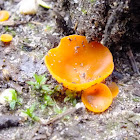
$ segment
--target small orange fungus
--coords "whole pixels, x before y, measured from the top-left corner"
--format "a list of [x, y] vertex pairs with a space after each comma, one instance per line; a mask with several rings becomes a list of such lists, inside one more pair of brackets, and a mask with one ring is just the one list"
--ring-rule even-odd
[[108, 85], [108, 86], [112, 94], [113, 98], [114, 98], [118, 95], [119, 91], [119, 88], [115, 82], [113, 82]]
[[1, 11], [0, 12], [0, 22], [5, 21], [9, 19], [9, 12], [4, 10], [3, 10]]
[[111, 104], [113, 99], [112, 96], [111, 92], [107, 86], [104, 84], [100, 83], [98, 84], [97, 84], [89, 88], [84, 91], [83, 92], [82, 97], [82, 101], [88, 110], [89, 108], [89, 110], [97, 113], [105, 111]]
[[45, 57], [45, 63], [48, 69], [51, 74], [59, 83], [63, 83], [64, 86], [69, 89], [77, 91], [85, 90], [86, 89], [97, 83], [99, 83], [109, 76], [112, 72], [114, 68], [114, 65], [112, 55], [108, 48], [97, 42], [92, 42], [88, 43], [85, 36], [75, 35], [71, 35], [63, 38], [61, 40], [58, 46], [58, 47], [51, 49]]
[[3, 42], [10, 42], [11, 41], [13, 37], [11, 35], [7, 34], [3, 34], [0, 36], [0, 40]]

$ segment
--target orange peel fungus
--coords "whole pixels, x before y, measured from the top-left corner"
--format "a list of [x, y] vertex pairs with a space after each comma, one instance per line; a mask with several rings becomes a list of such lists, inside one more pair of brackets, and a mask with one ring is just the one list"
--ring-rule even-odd
[[13, 38], [12, 35], [8, 34], [2, 34], [0, 37], [0, 39], [1, 41], [6, 43], [12, 41]]
[[83, 90], [82, 97], [82, 101], [88, 110], [89, 109], [91, 111], [98, 113], [101, 112], [105, 111], [111, 104], [113, 99], [112, 94], [108, 87], [104, 84], [100, 83], [98, 84], [97, 84], [93, 86], [92, 86], [84, 91]]
[[8, 20], [10, 15], [8, 11], [4, 10], [3, 10], [1, 11], [0, 12], [0, 22]]
[[108, 87], [110, 90], [112, 94], [113, 98], [114, 98], [118, 95], [119, 91], [119, 88], [115, 82], [113, 82], [109, 84]]
[[51, 49], [45, 57], [45, 63], [48, 69], [51, 74], [59, 83], [63, 83], [63, 86], [67, 88], [72, 90], [79, 91], [84, 90], [98, 83], [99, 83], [109, 76], [112, 72], [114, 68], [113, 58], [111, 53], [108, 48], [97, 42], [91, 41], [93, 42], [88, 43], [85, 36], [75, 35], [71, 35], [63, 38], [61, 40], [58, 46], [58, 47]]

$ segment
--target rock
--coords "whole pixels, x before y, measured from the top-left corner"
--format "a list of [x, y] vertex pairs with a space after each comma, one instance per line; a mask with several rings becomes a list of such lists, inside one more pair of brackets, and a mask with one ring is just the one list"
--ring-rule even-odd
[[[12, 94], [13, 92], [17, 92], [14, 89], [11, 88], [9, 88], [3, 91], [3, 92], [0, 94], [0, 103], [4, 105], [7, 104], [7, 99], [10, 101], [12, 100]], [[6, 99], [6, 98], [8, 98]]]
[[1, 116], [0, 117], [0, 129], [12, 127], [20, 125], [18, 124], [24, 119], [22, 117], [16, 116], [7, 115], [3, 115]]
[[131, 121], [134, 125], [139, 126], [140, 126], [140, 115], [135, 115], [127, 120]]
[[20, 2], [20, 6], [19, 11], [21, 14], [30, 14], [28, 15], [32, 14], [36, 14], [38, 9], [38, 5], [37, 0], [23, 0]]
[[78, 137], [80, 134], [80, 130], [79, 132], [78, 126], [73, 126], [75, 127], [70, 127], [66, 130], [65, 131], [64, 133], [65, 137]]
[[134, 113], [140, 113], [140, 107], [135, 107], [133, 110]]

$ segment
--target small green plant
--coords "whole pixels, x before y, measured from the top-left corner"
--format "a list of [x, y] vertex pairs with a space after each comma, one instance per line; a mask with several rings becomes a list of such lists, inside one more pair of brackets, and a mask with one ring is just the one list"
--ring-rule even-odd
[[10, 30], [8, 26], [4, 26], [6, 27], [4, 28], [6, 32], [10, 32], [11, 30], [11, 28]]
[[5, 96], [5, 98], [9, 104], [10, 107], [13, 111], [15, 109], [16, 105], [22, 105], [21, 101], [22, 103], [22, 99], [18, 97], [17, 92], [13, 89], [9, 89], [9, 92], [11, 92], [11, 97]]
[[49, 95], [44, 95], [44, 102], [46, 106], [54, 106], [55, 104], [55, 103], [51, 96]]
[[46, 74], [42, 75], [33, 74], [35, 75], [33, 76], [35, 80], [35, 82], [33, 81], [28, 81], [27, 83], [32, 86], [32, 90], [35, 90], [39, 92], [40, 93], [44, 94], [45, 96], [45, 94], [49, 95], [53, 95], [52, 94], [57, 92], [61, 89], [60, 88], [59, 86], [54, 87], [54, 89], [51, 89], [51, 86], [46, 84], [45, 83], [47, 79], [46, 76]]
[[64, 98], [64, 102], [70, 101], [73, 105], [74, 106], [75, 106], [77, 102], [76, 97], [77, 96], [76, 92], [72, 91], [68, 89], [66, 91], [66, 97]]
[[42, 85], [41, 88], [41, 93], [44, 93], [45, 95], [45, 93], [49, 95], [51, 95], [55, 92], [54, 89], [50, 89], [52, 88], [48, 85]]
[[[65, 112], [67, 108], [65, 107], [61, 108], [56, 104], [53, 108], [54, 111], [57, 115], [61, 114]], [[65, 115], [63, 119], [65, 120], [69, 120], [70, 116], [66, 115], [66, 117]]]
[[12, 36], [15, 37], [16, 36], [16, 32], [15, 31], [11, 31]]
[[[32, 86], [32, 90], [36, 92], [34, 93], [39, 93], [38, 100], [40, 103], [40, 108], [43, 110], [47, 108], [45, 107], [49, 107], [48, 110], [51, 107], [53, 107], [54, 111], [58, 114], [60, 114], [65, 111], [66, 108], [65, 107], [62, 109], [57, 105], [54, 99], [54, 95], [56, 97], [60, 95], [59, 93], [60, 93], [62, 89], [62, 85], [60, 84], [56, 86], [52, 89], [50, 85], [45, 84], [47, 79], [45, 73], [44, 75], [40, 75], [34, 74], [34, 77], [35, 81], [28, 81], [27, 83]], [[66, 90], [66, 98], [65, 96], [64, 102], [70, 101], [74, 106], [75, 106], [77, 102], [76, 97], [77, 96], [76, 92], [74, 92], [70, 90]]]
[[60, 108], [56, 103], [54, 107], [55, 108], [53, 108], [55, 113], [58, 114], [60, 114], [66, 111], [66, 107]]
[[52, 99], [52, 94], [56, 93], [60, 88], [58, 87], [60, 86], [57, 86], [53, 89], [51, 89], [50, 85], [45, 84], [47, 79], [45, 73], [44, 75], [40, 75], [34, 74], [34, 76], [35, 82], [31, 81], [27, 82], [30, 86], [31, 85], [33, 90], [38, 92], [36, 93], [39, 93], [39, 98], [38, 98], [41, 104], [40, 106], [42, 110], [43, 109], [44, 110], [47, 106], [50, 107], [55, 105], [55, 102], [53, 98]]
[[16, 32], [15, 31], [7, 26], [5, 28], [5, 32], [6, 32], [10, 33], [14, 38], [16, 34]]
[[[42, 85], [44, 89], [47, 89], [48, 87], [49, 86], [45, 86], [45, 81], [46, 83], [47, 78], [45, 76], [47, 75], [43, 74], [45, 75], [40, 75], [34, 74], [33, 76], [35, 80], [35, 82], [31, 81], [28, 81], [27, 83], [32, 86], [33, 89], [36, 90], [40, 90], [42, 87]], [[44, 85], [44, 86], [43, 86], [43, 85]]]
[[32, 121], [39, 121], [40, 120], [39, 117], [34, 114], [34, 109], [35, 111], [36, 104], [33, 104], [32, 106], [26, 109], [27, 110], [22, 112], [27, 115]]

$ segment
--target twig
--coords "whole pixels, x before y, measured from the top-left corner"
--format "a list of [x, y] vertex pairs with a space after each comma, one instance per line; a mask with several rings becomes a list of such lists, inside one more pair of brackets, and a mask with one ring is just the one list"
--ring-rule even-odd
[[30, 23], [38, 25], [42, 25], [42, 23], [34, 21], [16, 21], [16, 22], [12, 20], [7, 21], [1, 22], [0, 21], [0, 26], [16, 26], [14, 27], [25, 24]]
[[75, 24], [74, 29], [75, 31], [77, 29], [78, 25], [78, 20]]
[[52, 124], [58, 120], [59, 120], [64, 117], [64, 116], [69, 115], [77, 111], [78, 110], [80, 110], [86, 107], [82, 104], [84, 103], [79, 103], [79, 105], [77, 105], [77, 106], [70, 109], [61, 114], [58, 115], [54, 118], [46, 122], [41, 122], [43, 121], [39, 122], [44, 125], [47, 125]]
[[53, 123], [57, 121], [58, 120], [59, 120], [65, 116], [69, 114], [71, 114], [75, 112], [76, 110], [76, 108], [71, 108], [73, 109], [70, 109], [61, 114], [58, 115], [54, 118], [50, 120], [45, 123], [44, 124], [44, 125], [48, 125]]
[[3, 26], [19, 26], [19, 25], [28, 23], [30, 21], [17, 21], [19, 22], [11, 21], [3, 21], [5, 22], [0, 22], [0, 25]]
[[129, 52], [128, 50], [127, 54], [129, 58], [134, 72], [138, 74], [140, 74], [139, 70], [136, 63], [135, 59], [132, 52], [131, 48], [129, 46]]
[[30, 23], [37, 25], [44, 25], [42, 23], [35, 21], [30, 21]]

